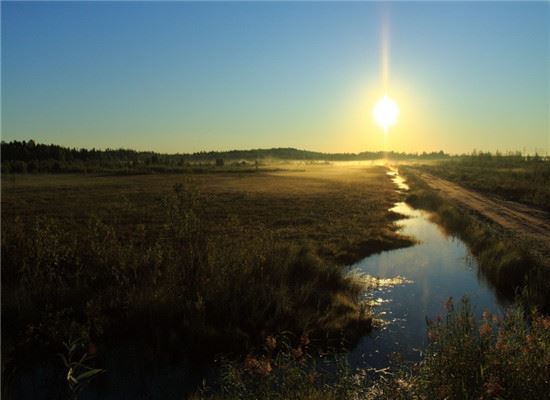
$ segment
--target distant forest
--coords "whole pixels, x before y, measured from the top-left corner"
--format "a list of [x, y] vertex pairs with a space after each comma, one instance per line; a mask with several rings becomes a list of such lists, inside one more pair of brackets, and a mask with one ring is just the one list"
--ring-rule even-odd
[[513, 166], [526, 161], [549, 161], [548, 156], [524, 156], [521, 152], [495, 153], [474, 151], [470, 154], [456, 155], [452, 156], [442, 151], [426, 153], [373, 152], [347, 153], [326, 153], [288, 148], [282, 148], [200, 152], [184, 154], [166, 154], [147, 151], [138, 151], [126, 149], [109, 149], [103, 150], [70, 148], [52, 144], [39, 144], [32, 140], [22, 141], [1, 142], [1, 173], [129, 173], [180, 172], [204, 172], [210, 170], [240, 171], [255, 170], [272, 162], [299, 161], [310, 163], [321, 162], [375, 160], [384, 158], [394, 160], [442, 160], [447, 159], [460, 160], [464, 163], [498, 163], [504, 165]]
[[191, 168], [220, 165], [229, 165], [242, 167], [260, 165], [272, 160], [289, 161], [293, 160], [304, 161], [347, 161], [370, 160], [385, 158], [397, 160], [412, 159], [442, 159], [451, 157], [442, 151], [438, 152], [423, 153], [373, 152], [349, 153], [325, 153], [289, 148], [284, 148], [199, 152], [187, 154], [166, 154], [125, 149], [109, 149], [103, 150], [70, 148], [52, 144], [44, 144], [36, 143], [32, 140], [22, 141], [1, 142], [2, 173], [21, 173], [106, 172], [113, 171], [174, 172], [187, 168]]
[[510, 152], [505, 154], [474, 151], [470, 154], [452, 155], [442, 152], [402, 153], [391, 151], [387, 152], [331, 153], [316, 152], [291, 148], [281, 148], [201, 152], [182, 154], [166, 154], [147, 151], [138, 151], [127, 149], [109, 149], [103, 150], [70, 148], [52, 144], [39, 144], [33, 140], [21, 141], [1, 142], [1, 173], [130, 173], [183, 172], [204, 172], [210, 170], [240, 171], [255, 170], [272, 162], [301, 161], [310, 163], [321, 162], [375, 160], [384, 158], [394, 160], [437, 160], [452, 159], [478, 163], [495, 162], [515, 165], [527, 161], [548, 161], [548, 156], [524, 156], [519, 152]]

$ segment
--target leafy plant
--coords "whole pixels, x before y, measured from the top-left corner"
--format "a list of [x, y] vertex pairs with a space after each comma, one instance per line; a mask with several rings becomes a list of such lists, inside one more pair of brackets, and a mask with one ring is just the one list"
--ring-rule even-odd
[[77, 399], [79, 394], [90, 381], [105, 371], [104, 369], [94, 368], [89, 365], [90, 361], [95, 357], [95, 345], [91, 344], [86, 345], [84, 339], [77, 339], [64, 344], [65, 352], [58, 354], [67, 370], [66, 379], [72, 398]]

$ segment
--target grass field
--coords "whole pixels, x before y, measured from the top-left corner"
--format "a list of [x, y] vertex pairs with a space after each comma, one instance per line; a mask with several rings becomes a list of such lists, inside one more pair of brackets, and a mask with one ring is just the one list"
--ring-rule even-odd
[[213, 236], [253, 234], [255, 230], [267, 229], [281, 241], [313, 245], [320, 256], [330, 261], [350, 263], [374, 252], [404, 244], [398, 236], [392, 223], [396, 216], [387, 211], [398, 197], [390, 180], [386, 178], [384, 167], [314, 165], [302, 166], [271, 173], [220, 173], [212, 174], [109, 176], [77, 175], [19, 175], [14, 180], [4, 179], [2, 183], [2, 219], [8, 224], [17, 216], [26, 224], [38, 217], [56, 218], [71, 229], [81, 230], [91, 215], [96, 216], [114, 227], [118, 233], [127, 236], [135, 236], [141, 228], [156, 229], [166, 222], [163, 199], [172, 193], [175, 185], [192, 186], [196, 196], [196, 208], [206, 233]]
[[2, 271], [3, 366], [18, 363], [24, 354], [47, 358], [61, 349], [64, 342], [92, 343], [102, 351], [129, 341], [136, 341], [151, 349], [168, 348], [171, 354], [195, 354], [202, 358], [218, 352], [240, 352], [262, 343], [266, 336], [290, 330], [297, 337], [305, 333], [315, 339], [365, 333], [370, 327], [370, 313], [359, 303], [363, 287], [344, 266], [374, 252], [409, 245], [411, 241], [398, 235], [393, 222], [397, 217], [387, 210], [399, 197], [382, 166], [351, 166], [311, 165], [274, 172], [113, 176], [69, 175], [23, 175], [2, 181]]

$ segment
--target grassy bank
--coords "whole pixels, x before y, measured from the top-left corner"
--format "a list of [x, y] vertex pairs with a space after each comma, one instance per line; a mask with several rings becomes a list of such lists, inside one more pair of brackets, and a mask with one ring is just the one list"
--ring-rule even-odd
[[433, 217], [439, 225], [443, 226], [449, 234], [455, 235], [465, 242], [478, 261], [482, 275], [496, 288], [498, 295], [511, 299], [520, 292], [524, 293], [529, 302], [538, 306], [546, 311], [550, 311], [550, 300], [547, 294], [550, 289], [550, 272], [544, 268], [541, 261], [529, 251], [530, 243], [525, 240], [512, 239], [500, 233], [499, 229], [487, 221], [483, 220], [476, 214], [462, 208], [440, 195], [429, 187], [409, 169], [403, 167], [401, 171], [406, 178], [410, 188], [406, 201], [416, 207], [434, 212]]

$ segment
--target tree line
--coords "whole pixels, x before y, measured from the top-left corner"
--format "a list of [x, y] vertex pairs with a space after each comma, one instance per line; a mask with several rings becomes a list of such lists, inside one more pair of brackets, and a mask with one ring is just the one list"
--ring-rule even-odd
[[148, 151], [139, 151], [128, 149], [98, 149], [72, 148], [51, 144], [36, 143], [34, 140], [1, 142], [2, 173], [27, 173], [94, 172], [145, 169], [143, 170], [170, 171], [179, 169], [199, 163], [213, 163], [217, 160], [232, 160], [263, 161], [271, 159], [284, 160], [323, 161], [349, 161], [372, 160], [384, 158], [399, 160], [410, 159], [442, 159], [451, 157], [442, 151], [427, 153], [405, 153], [393, 152], [326, 153], [303, 150], [292, 148], [282, 148], [199, 152], [183, 154], [165, 154]]

